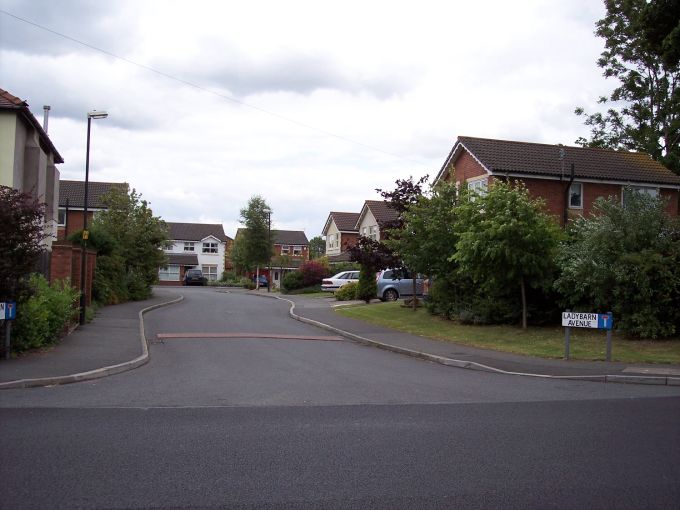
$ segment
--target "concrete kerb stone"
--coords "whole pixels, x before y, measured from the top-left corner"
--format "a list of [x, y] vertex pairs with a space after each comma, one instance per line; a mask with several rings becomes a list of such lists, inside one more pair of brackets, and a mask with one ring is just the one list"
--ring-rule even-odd
[[290, 303], [289, 315], [294, 319], [321, 328], [362, 344], [413, 357], [457, 368], [461, 368], [509, 375], [549, 379], [584, 381], [595, 382], [658, 385], [667, 385], [680, 386], [680, 378], [670, 377], [662, 377], [615, 375], [587, 375], [565, 376], [507, 371], [468, 360], [460, 360], [444, 357], [389, 344], [366, 338], [314, 320], [303, 317], [295, 313], [295, 303], [288, 299], [277, 296], [263, 295], [263, 297], [270, 297]]
[[139, 325], [142, 354], [133, 360], [88, 371], [69, 375], [42, 378], [24, 379], [0, 383], [0, 389], [16, 389], [60, 385], [96, 379], [118, 374], [127, 371], [132, 370], [148, 363], [149, 359], [148, 341], [145, 334], [143, 319], [143, 315], [149, 311], [181, 302], [185, 297], [181, 295], [173, 300], [153, 305], [139, 311]]

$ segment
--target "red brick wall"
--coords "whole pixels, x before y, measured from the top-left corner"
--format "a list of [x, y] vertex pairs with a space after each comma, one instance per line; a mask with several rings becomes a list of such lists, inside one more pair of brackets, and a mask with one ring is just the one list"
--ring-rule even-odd
[[[291, 257], [300, 258], [304, 260], [309, 260], [309, 251], [308, 246], [302, 245], [302, 256], [294, 255], [293, 256], [292, 245], [286, 245], [290, 247], [289, 248], [288, 253], [283, 254]], [[274, 244], [274, 256], [280, 256], [282, 251], [282, 244]]]
[[485, 169], [467, 152], [463, 151], [456, 160], [449, 164], [448, 172], [444, 177], [444, 181], [451, 181], [452, 173], [455, 174], [456, 182], [463, 183], [467, 181], [467, 179], [488, 175]]
[[341, 233], [341, 240], [340, 242], [341, 252], [344, 252], [356, 245], [360, 237], [358, 233]]
[[[50, 274], [50, 281], [70, 279], [71, 286], [77, 289], [81, 289], [81, 248], [73, 245], [67, 242], [56, 242], [52, 244], [52, 250]], [[96, 250], [87, 249], [86, 272], [86, 304], [89, 305], [92, 299], [92, 283], [96, 266]]]
[[[69, 210], [66, 221], [66, 226], [58, 226], [58, 240], [63, 240], [73, 233], [83, 229], [83, 210]], [[93, 220], [93, 212], [88, 210], [88, 226], [90, 226]]]

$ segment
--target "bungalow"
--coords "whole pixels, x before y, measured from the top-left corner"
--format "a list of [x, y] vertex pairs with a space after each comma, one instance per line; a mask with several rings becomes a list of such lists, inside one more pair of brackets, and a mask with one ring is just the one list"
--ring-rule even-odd
[[169, 230], [168, 236], [169, 241], [164, 250], [168, 258], [168, 265], [164, 268], [159, 268], [159, 280], [161, 285], [181, 285], [184, 279], [184, 275], [187, 269], [197, 268], [202, 270], [204, 276], [210, 281], [220, 280], [224, 271], [225, 249], [226, 245], [231, 239], [225, 235], [222, 224], [207, 224], [166, 222]]
[[340, 262], [349, 260], [347, 250], [357, 243], [359, 236], [359, 232], [357, 228], [357, 224], [360, 214], [348, 212], [330, 212], [328, 218], [322, 231], [322, 235], [326, 237], [326, 247], [325, 254], [328, 258], [329, 262]]
[[[63, 240], [75, 232], [82, 230], [83, 226], [83, 215], [85, 199], [85, 181], [59, 180], [59, 202], [57, 228], [57, 239]], [[107, 209], [102, 199], [106, 194], [115, 189], [127, 194], [129, 187], [128, 183], [94, 182], [88, 180], [88, 225], [90, 225], [95, 215], [99, 212]]]
[[398, 214], [391, 206], [389, 202], [384, 201], [366, 200], [363, 206], [356, 223], [356, 230], [360, 236], [367, 237], [375, 241], [380, 241], [381, 237], [380, 228], [385, 224], [394, 221], [398, 218]]
[[629, 187], [635, 191], [665, 198], [667, 202], [666, 208], [669, 215], [678, 216], [680, 189], [680, 176], [676, 175], [645, 153], [522, 142], [459, 136], [434, 182], [451, 181], [482, 192], [495, 180], [517, 180], [523, 182], [532, 196], [544, 198], [548, 212], [557, 217], [563, 226], [571, 218], [590, 214], [596, 199], [600, 197], [615, 197], [623, 201], [625, 197], [623, 191]]

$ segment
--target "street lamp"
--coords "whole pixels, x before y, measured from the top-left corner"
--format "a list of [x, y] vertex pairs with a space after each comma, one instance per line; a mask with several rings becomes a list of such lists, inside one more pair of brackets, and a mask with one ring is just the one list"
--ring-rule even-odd
[[272, 247], [271, 244], [271, 216], [272, 212], [269, 208], [266, 212], [268, 219], [268, 247], [269, 257], [268, 264], [268, 271], [269, 275], [267, 288], [268, 292], [271, 292], [271, 281], [272, 277], [271, 258]]
[[103, 119], [108, 117], [108, 112], [94, 110], [87, 113], [87, 134], [86, 157], [85, 185], [84, 192], [83, 224], [82, 239], [81, 266], [81, 279], [80, 314], [79, 321], [81, 325], [85, 324], [86, 294], [86, 270], [87, 242], [89, 235], [87, 228], [88, 200], [89, 176], [89, 164], [91, 119]]

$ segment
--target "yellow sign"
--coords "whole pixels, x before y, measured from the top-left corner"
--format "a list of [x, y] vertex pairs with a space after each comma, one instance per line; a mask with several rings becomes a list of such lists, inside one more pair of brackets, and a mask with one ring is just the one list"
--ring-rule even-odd
[[87, 230], [83, 230], [82, 233], [82, 239], [84, 240], [88, 240], [89, 238], [89, 231]]

